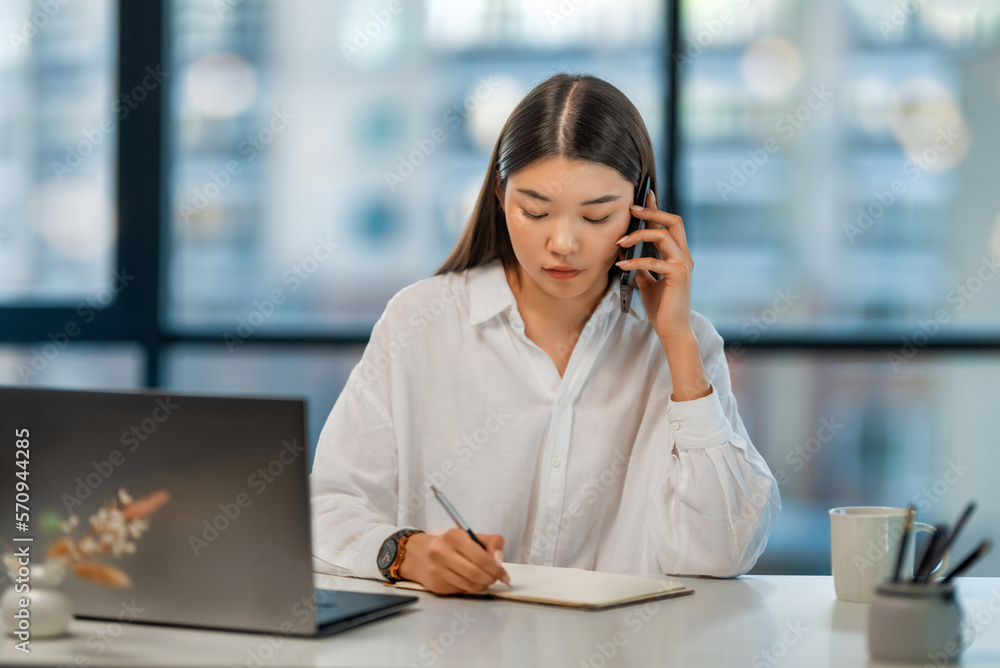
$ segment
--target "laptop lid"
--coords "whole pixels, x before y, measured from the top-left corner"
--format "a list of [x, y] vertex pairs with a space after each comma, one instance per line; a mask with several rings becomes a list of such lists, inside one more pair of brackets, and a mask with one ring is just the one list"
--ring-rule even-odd
[[[209, 628], [311, 636], [318, 634], [317, 613], [331, 624], [345, 628], [391, 612], [417, 599], [379, 595], [343, 596], [343, 591], [315, 599], [312, 574], [304, 400], [180, 395], [158, 391], [127, 393], [14, 388], [0, 388], [0, 438], [14, 438], [15, 430], [28, 430], [30, 445], [31, 534], [35, 561], [58, 536], [58, 523], [76, 514], [80, 524], [74, 535], [79, 540], [87, 531], [89, 519], [125, 489], [136, 499], [164, 489], [171, 499], [151, 516], [149, 529], [138, 539], [135, 554], [105, 561], [120, 568], [132, 579], [128, 589], [107, 588], [68, 577], [64, 587], [72, 599], [76, 616]], [[5, 535], [17, 535], [11, 513], [0, 522]]]

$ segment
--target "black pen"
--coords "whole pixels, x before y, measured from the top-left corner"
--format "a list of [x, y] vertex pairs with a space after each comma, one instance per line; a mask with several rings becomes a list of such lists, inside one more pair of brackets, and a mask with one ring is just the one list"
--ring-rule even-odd
[[992, 546], [992, 542], [987, 539], [982, 542], [975, 551], [971, 554], [960, 564], [955, 568], [943, 579], [942, 583], [946, 583], [966, 570], [988, 552], [989, 552]]
[[899, 578], [902, 564], [904, 560], [904, 555], [908, 542], [909, 536], [914, 519], [915, 511], [915, 507], [912, 503], [908, 508], [906, 517], [904, 521], [902, 536], [901, 535], [899, 552], [892, 580], [894, 582], [899, 582]]
[[947, 536], [948, 528], [947, 524], [935, 525], [935, 531], [928, 543], [917, 568], [916, 566], [914, 572], [913, 582], [922, 582], [926, 581], [930, 574], [939, 562], [936, 558], [939, 552], [939, 548]]
[[961, 530], [975, 509], [976, 505], [974, 501], [968, 504], [964, 510], [954, 529], [947, 538], [940, 546], [937, 555], [943, 558], [954, 545]]
[[[470, 527], [462, 518], [456, 510], [442, 493], [435, 486], [431, 485], [430, 488], [446, 511], [460, 528], [468, 533], [469, 536], [481, 547], [488, 552], [487, 548], [483, 544], [478, 538]], [[507, 586], [512, 588], [508, 582]]]

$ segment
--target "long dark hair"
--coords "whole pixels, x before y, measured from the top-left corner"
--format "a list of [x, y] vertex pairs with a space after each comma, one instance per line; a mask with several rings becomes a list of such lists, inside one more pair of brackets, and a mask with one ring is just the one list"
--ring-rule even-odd
[[[510, 175], [540, 159], [552, 156], [597, 162], [614, 168], [638, 189], [641, 179], [647, 175], [652, 178], [652, 190], [656, 194], [656, 174], [654, 153], [648, 131], [637, 109], [621, 91], [606, 81], [589, 75], [560, 73], [537, 85], [516, 107], [502, 128], [492, 153], [490, 164], [469, 223], [454, 249], [434, 275], [465, 270], [482, 265], [499, 257], [507, 271], [516, 270], [517, 264], [497, 192], [503, 191]], [[613, 263], [609, 270], [609, 279], [621, 272]]]

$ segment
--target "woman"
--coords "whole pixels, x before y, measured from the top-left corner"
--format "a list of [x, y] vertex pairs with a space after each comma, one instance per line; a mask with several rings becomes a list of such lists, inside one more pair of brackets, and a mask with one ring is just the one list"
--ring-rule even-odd
[[[480, 592], [497, 580], [509, 582], [502, 560], [616, 572], [736, 576], [750, 569], [762, 551], [780, 505], [777, 484], [747, 435], [732, 394], [722, 340], [709, 322], [690, 308], [691, 257], [680, 217], [656, 209], [654, 156], [649, 135], [635, 106], [614, 86], [591, 76], [559, 74], [536, 86], [515, 109], [501, 131], [471, 221], [454, 251], [433, 277], [406, 288], [390, 300], [321, 435], [311, 477], [315, 567], [320, 573], [418, 581], [436, 593]], [[642, 305], [622, 314], [617, 287], [621, 271], [635, 269]], [[438, 486], [477, 533], [483, 548], [454, 526], [429, 489]], [[659, 256], [615, 262], [637, 241], [654, 244]], [[644, 207], [630, 207], [645, 176], [654, 180]], [[631, 215], [647, 220], [648, 229], [624, 236]]]

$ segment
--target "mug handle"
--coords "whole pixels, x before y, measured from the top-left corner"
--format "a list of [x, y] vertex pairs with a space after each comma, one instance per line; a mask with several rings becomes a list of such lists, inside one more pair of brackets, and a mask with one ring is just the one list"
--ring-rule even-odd
[[[935, 576], [932, 581], [939, 581], [944, 578], [950, 561], [950, 548], [944, 555], [941, 561], [935, 568], [931, 570], [930, 575]], [[932, 525], [919, 522], [914, 522], [913, 527], [914, 541], [915, 539], [915, 534], [920, 531], [924, 531], [934, 535], [936, 528]], [[914, 571], [920, 564], [914, 563]]]

